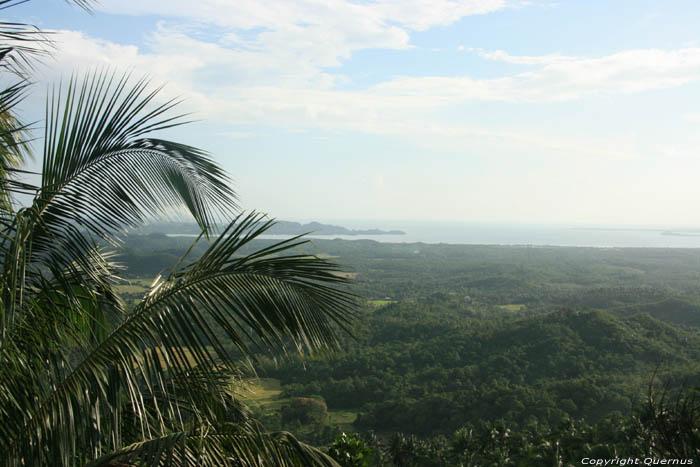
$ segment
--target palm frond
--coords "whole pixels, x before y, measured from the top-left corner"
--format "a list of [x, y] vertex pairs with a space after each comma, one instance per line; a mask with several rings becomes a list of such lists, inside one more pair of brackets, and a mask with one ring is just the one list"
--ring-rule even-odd
[[[54, 371], [55, 379], [50, 390], [7, 432], [15, 439], [24, 439], [22, 445], [39, 446], [43, 438], [51, 438], [58, 425], [77, 433], [86, 433], [97, 415], [106, 420], [116, 420], [116, 391], [124, 395], [139, 427], [137, 439], [161, 438], [171, 431], [186, 431], [188, 420], [212, 420], [212, 413], [201, 412], [208, 405], [198, 398], [186, 397], [177, 388], [176, 381], [186, 381], [189, 387], [220, 387], [216, 376], [221, 369], [234, 367], [235, 360], [220, 339], [216, 327], [245, 355], [252, 355], [252, 345], [266, 348], [285, 345], [285, 337], [300, 349], [313, 350], [332, 346], [335, 341], [335, 326], [347, 324], [354, 310], [354, 295], [337, 288], [348, 281], [336, 274], [338, 267], [329, 261], [306, 255], [285, 255], [293, 248], [303, 245], [307, 241], [297, 238], [277, 243], [252, 254], [241, 255], [241, 250], [272, 226], [272, 221], [260, 223], [261, 215], [250, 213], [236, 218], [198, 261], [184, 266], [156, 282], [143, 301], [116, 326], [113, 331], [80, 354], [80, 361], [67, 371]], [[76, 454], [68, 441], [57, 440], [60, 452], [69, 457]], [[93, 433], [95, 446], [102, 446], [98, 435]], [[85, 407], [93, 407], [94, 412], [85, 411]], [[213, 397], [223, 397], [215, 391]], [[188, 458], [184, 450], [182, 459]]]
[[214, 227], [216, 216], [229, 217], [237, 208], [228, 177], [204, 152], [192, 147], [160, 139], [144, 138], [145, 134], [183, 124], [180, 116], [165, 116], [178, 102], [173, 100], [155, 104], [159, 89], [148, 90], [148, 81], [142, 78], [131, 85], [128, 74], [117, 78], [107, 72], [89, 74], [81, 85], [76, 77], [70, 80], [64, 99], [60, 88], [56, 90], [47, 115], [41, 190], [36, 202], [40, 215], [52, 218], [51, 223], [66, 222], [75, 224], [103, 237], [108, 237], [120, 228], [137, 225], [154, 216], [168, 214], [169, 210], [184, 206], [207, 234]]
[[[24, 78], [34, 69], [35, 62], [50, 55], [54, 45], [49, 38], [50, 34], [34, 26], [22, 23], [0, 21], [0, 70], [6, 71]], [[24, 3], [24, 1], [4, 0], [0, 2], [0, 11]]]
[[[178, 100], [159, 100], [159, 88], [151, 89], [148, 80], [103, 71], [70, 79], [66, 86], [55, 87], [47, 102], [41, 181], [37, 187], [23, 181], [29, 128], [15, 117], [14, 110], [25, 94], [33, 61], [49, 53], [52, 42], [38, 29], [18, 23], [0, 22], [0, 70], [19, 77], [19, 82], [0, 91], [0, 355], [0, 465], [228, 465], [335, 466], [335, 462], [320, 451], [297, 441], [290, 433], [266, 434], [235, 393], [238, 356], [253, 357], [256, 349], [295, 347], [308, 352], [334, 347], [337, 329], [345, 329], [355, 309], [355, 297], [342, 289], [346, 281], [335, 264], [314, 256], [289, 253], [307, 242], [299, 236], [248, 254], [250, 244], [272, 225], [256, 213], [238, 215], [217, 239], [211, 236], [219, 219], [229, 219], [238, 208], [227, 174], [201, 149], [149, 136], [153, 132], [181, 125], [184, 115], [170, 115]], [[186, 254], [170, 274], [156, 280], [143, 301], [128, 313], [113, 287], [118, 270], [103, 245], [117, 245], [119, 232], [157, 216], [166, 216], [182, 208], [192, 216], [211, 245], [199, 260], [186, 264]], [[16, 209], [15, 194], [34, 194], [32, 205]], [[65, 0], [89, 11], [93, 0]], [[0, 11], [24, 1], [0, 0]]]
[[[96, 0], [65, 0], [65, 2], [69, 4], [72, 3], [88, 11], [92, 11], [92, 6], [99, 2]], [[0, 11], [11, 7], [20, 5], [28, 2], [31, 0], [0, 0]]]
[[203, 426], [198, 429], [185, 432], [178, 432], [136, 443], [102, 457], [88, 464], [89, 467], [117, 465], [138, 465], [182, 467], [188, 466], [309, 467], [338, 467], [337, 462], [318, 449], [301, 442], [289, 433], [283, 432], [268, 434], [257, 425], [244, 429], [232, 424], [218, 427]]
[[[33, 204], [24, 213], [29, 222], [25, 235], [30, 237], [19, 239], [31, 243], [30, 269], [47, 269], [60, 272], [75, 262], [87, 261], [79, 266], [84, 270], [90, 270], [89, 253], [93, 246], [92, 235], [115, 243], [115, 235], [128, 227], [139, 225], [148, 219], [184, 207], [196, 220], [206, 235], [215, 227], [218, 216], [228, 217], [238, 208], [227, 175], [204, 152], [192, 147], [168, 141], [144, 137], [147, 133], [181, 124], [180, 118], [165, 115], [177, 102], [154, 103], [159, 89], [148, 91], [148, 80], [139, 80], [131, 86], [127, 74], [118, 78], [105, 72], [91, 74], [80, 85], [77, 78], [72, 78], [63, 97], [60, 87], [49, 105], [44, 146], [44, 160], [41, 185], [36, 192]], [[4, 190], [6, 194], [32, 188], [8, 182]]]
[[23, 98], [29, 85], [27, 81], [21, 81], [15, 84], [0, 90], [0, 211], [9, 214], [13, 209], [12, 199], [14, 193], [21, 192], [28, 186], [16, 180], [23, 172], [20, 168], [24, 165], [26, 158], [31, 155], [28, 143], [30, 126], [21, 122], [13, 111], [15, 107]]

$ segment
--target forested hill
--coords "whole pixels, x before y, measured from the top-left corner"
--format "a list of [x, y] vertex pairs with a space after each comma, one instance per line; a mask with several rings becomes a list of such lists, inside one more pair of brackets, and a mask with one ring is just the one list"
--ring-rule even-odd
[[421, 435], [446, 434], [475, 421], [505, 420], [517, 424], [537, 423], [554, 426], [569, 417], [595, 422], [606, 416], [628, 414], [634, 405], [641, 400], [655, 371], [674, 384], [700, 382], [700, 338], [697, 333], [681, 330], [644, 314], [620, 318], [603, 311], [562, 310], [532, 317], [514, 318], [505, 311], [499, 316], [487, 316], [485, 309], [453, 299], [389, 305], [363, 316], [359, 343], [346, 342], [352, 349], [334, 359], [291, 363], [267, 369], [269, 375], [280, 379], [289, 396], [321, 395], [331, 408], [351, 409], [360, 412], [356, 427], [384, 432], [407, 432]]
[[[354, 280], [353, 291], [363, 298], [361, 312], [352, 329], [356, 339], [341, 334], [343, 351], [330, 358], [272, 361], [258, 369], [261, 375], [271, 377], [281, 392], [277, 408], [296, 398], [322, 398], [331, 412], [344, 414], [343, 430], [374, 431], [381, 433], [409, 432], [424, 436], [450, 433], [463, 426], [502, 420], [514, 426], [554, 427], [569, 419], [584, 419], [593, 423], [607, 416], [629, 416], [643, 399], [653, 375], [670, 389], [700, 385], [700, 250], [482, 246], [462, 245], [392, 244], [361, 240], [317, 240], [296, 251], [319, 255], [342, 264]], [[145, 293], [145, 283], [175, 265], [193, 239], [154, 234], [128, 236], [118, 258], [134, 281], [122, 290], [129, 301]], [[329, 439], [329, 428], [289, 426], [279, 410], [262, 414], [268, 428], [290, 429], [323, 443]], [[207, 243], [203, 239], [190, 254], [194, 259], [204, 251]], [[258, 240], [241, 253], [271, 244], [272, 240]]]

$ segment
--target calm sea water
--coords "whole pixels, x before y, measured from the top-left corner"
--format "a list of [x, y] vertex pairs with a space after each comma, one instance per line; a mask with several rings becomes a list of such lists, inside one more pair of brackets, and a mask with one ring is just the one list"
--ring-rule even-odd
[[[603, 247], [646, 247], [669, 248], [700, 248], [700, 228], [665, 226], [590, 226], [562, 225], [552, 226], [504, 224], [442, 222], [429, 222], [371, 221], [322, 221], [321, 222], [357, 229], [378, 228], [384, 230], [403, 230], [406, 235], [358, 235], [354, 236], [334, 235], [327, 236], [309, 235], [313, 238], [326, 239], [338, 238], [349, 240], [371, 239], [379, 242], [402, 243], [412, 243], [416, 242], [431, 243], [501, 245], [531, 245]], [[289, 238], [284, 235], [267, 235], [261, 237], [278, 239]]]

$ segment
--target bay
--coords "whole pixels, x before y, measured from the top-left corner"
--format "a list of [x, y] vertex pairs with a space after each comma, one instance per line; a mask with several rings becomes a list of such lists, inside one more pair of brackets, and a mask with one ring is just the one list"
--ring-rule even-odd
[[[307, 237], [317, 239], [369, 240], [380, 242], [397, 243], [431, 243], [495, 245], [568, 246], [615, 248], [625, 247], [640, 248], [700, 248], [700, 228], [669, 226], [621, 226], [599, 225], [550, 225], [462, 222], [438, 222], [363, 220], [328, 221], [348, 228], [361, 229], [378, 228], [384, 230], [398, 229], [404, 231], [406, 235], [316, 235], [312, 233]], [[260, 238], [275, 239], [287, 239], [290, 235], [264, 235]], [[197, 236], [192, 234], [179, 234], [175, 233], [168, 236]]]

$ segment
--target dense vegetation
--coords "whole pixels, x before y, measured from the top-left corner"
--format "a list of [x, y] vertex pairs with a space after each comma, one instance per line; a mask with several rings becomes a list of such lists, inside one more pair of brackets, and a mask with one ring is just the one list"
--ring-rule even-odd
[[[363, 446], [379, 446], [369, 460], [382, 453], [384, 461], [408, 466], [390, 457], [404, 449], [420, 465], [483, 465], [489, 458], [525, 456], [509, 465], [525, 465], [525, 457], [559, 456], [570, 463], [578, 454], [598, 450], [641, 456], [650, 436], [642, 416], [653, 379], [656, 392], [665, 390], [674, 397], [685, 394], [700, 382], [700, 250], [631, 249], [403, 244], [388, 244], [365, 241], [315, 240], [309, 251], [331, 257], [349, 266], [357, 291], [368, 300], [353, 329], [354, 337], [343, 337], [344, 352], [311, 359], [287, 358], [267, 361], [260, 373], [281, 382], [281, 411], [263, 414], [269, 426], [292, 429], [310, 441], [327, 443], [339, 436], [339, 428], [378, 435], [366, 437]], [[155, 235], [126, 238], [123, 261], [139, 263], [142, 276], [151, 276], [174, 259], [182, 248], [182, 238]], [[329, 410], [356, 413], [355, 422], [334, 428], [321, 424], [301, 426], [283, 415], [292, 401], [312, 397], [325, 401]], [[427, 464], [428, 456], [443, 460]], [[700, 447], [697, 436], [690, 445]]]
[[[360, 273], [352, 288], [358, 295], [368, 298], [382, 298], [387, 296], [405, 301], [426, 298], [439, 292], [472, 297], [476, 302], [487, 305], [524, 304], [529, 311], [540, 313], [568, 306], [584, 308], [621, 309], [627, 306], [649, 305], [671, 299], [689, 302], [682, 307], [687, 310], [700, 300], [700, 291], [697, 287], [700, 277], [700, 249], [615, 248], [606, 249], [594, 248], [456, 245], [402, 244], [379, 243], [371, 241], [315, 240], [305, 251], [341, 259], [346, 269]], [[191, 240], [186, 237], [168, 237], [163, 233], [127, 237], [119, 259], [129, 266], [129, 275], [152, 277], [174, 264]], [[193, 254], [199, 254], [206, 247], [202, 245]], [[262, 245], [273, 240], [260, 240]]]
[[470, 314], [470, 307], [447, 301], [447, 305], [405, 304], [390, 305], [362, 318], [364, 331], [360, 341], [351, 351], [336, 358], [292, 363], [269, 369], [267, 374], [280, 378], [289, 396], [321, 395], [331, 408], [353, 409], [362, 413], [356, 422], [356, 427], [384, 432], [402, 431], [423, 435], [451, 432], [472, 421], [505, 420], [519, 424], [542, 423], [557, 425], [567, 418], [584, 418], [592, 422], [612, 414], [627, 414], [643, 395], [643, 390], [659, 364], [665, 378], [673, 378], [676, 383], [688, 378], [694, 383], [700, 376], [699, 356], [700, 340], [695, 334], [673, 328], [645, 314], [621, 319], [603, 311], [559, 311], [536, 317], [515, 319], [479, 319]]

